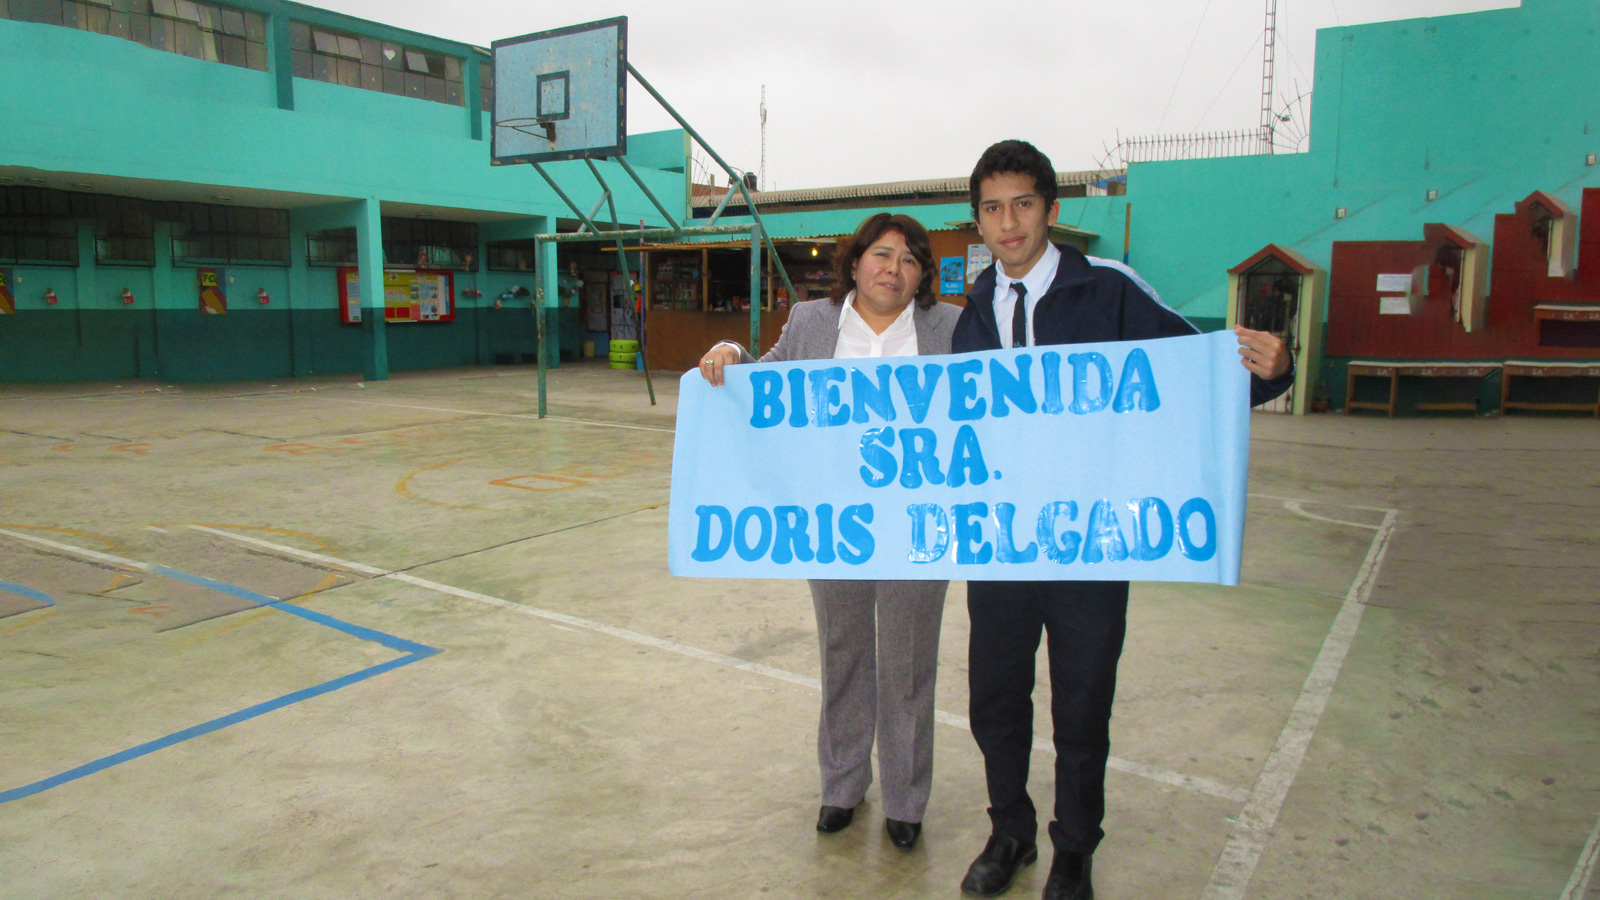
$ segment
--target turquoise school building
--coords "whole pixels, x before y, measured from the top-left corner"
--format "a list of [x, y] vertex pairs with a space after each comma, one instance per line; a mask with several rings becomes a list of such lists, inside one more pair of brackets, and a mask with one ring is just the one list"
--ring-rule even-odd
[[[489, 103], [493, 88], [486, 50], [278, 0], [243, 0], [227, 5], [169, 0], [0, 0], [0, 88], [9, 115], [0, 142], [0, 262], [13, 310], [0, 315], [0, 381], [49, 381], [112, 378], [237, 379], [351, 372], [378, 379], [390, 370], [528, 361], [537, 350], [529, 307], [542, 278], [548, 305], [560, 304], [555, 269], [608, 267], [599, 249], [562, 245], [558, 264], [537, 266], [531, 235], [577, 227], [567, 207], [529, 167], [489, 165]], [[1600, 6], [1589, 0], [1525, 0], [1519, 8], [1326, 29], [1318, 33], [1309, 152], [1132, 164], [1114, 189], [1067, 191], [1060, 214], [1092, 255], [1128, 260], [1169, 304], [1205, 330], [1232, 320], [1238, 268], [1267, 248], [1331, 275], [1327, 310], [1316, 315], [1336, 325], [1344, 303], [1404, 312], [1404, 296], [1360, 295], [1336, 263], [1340, 248], [1406, 241], [1431, 254], [1424, 226], [1444, 226], [1475, 264], [1441, 253], [1420, 263], [1412, 311], [1461, 291], [1484, 290], [1491, 331], [1511, 303], [1500, 252], [1470, 253], [1516, 232], [1506, 221], [1537, 191], [1545, 198], [1528, 215], [1550, 206], [1572, 234], [1588, 188], [1600, 188]], [[894, 209], [944, 233], [971, 216], [964, 194], [816, 191], [813, 199], [756, 194], [771, 235], [790, 241], [849, 233], [868, 210]], [[694, 225], [709, 212], [688, 181], [686, 135], [673, 131], [629, 136], [628, 159], [667, 207]], [[1591, 299], [1583, 273], [1600, 269], [1581, 241], [1560, 293], [1562, 310], [1527, 313], [1576, 321], [1549, 332], [1549, 356], [1567, 361], [1600, 359], [1600, 281]], [[1454, 359], [1449, 330], [1472, 329], [1456, 309], [1454, 324], [1423, 326], [1424, 316], [1382, 316], [1373, 327], [1408, 322], [1402, 360]], [[1356, 325], [1354, 343], [1305, 347], [1319, 392], [1343, 406], [1347, 363], [1366, 354]], [[385, 273], [393, 281], [435, 273], [452, 318], [436, 305], [384, 322]], [[666, 224], [614, 162], [602, 162], [624, 223]], [[590, 209], [601, 190], [581, 161], [549, 166], [578, 207]], [[570, 313], [562, 346], [606, 335]], [[1476, 348], [1493, 356], [1542, 356], [1543, 337], [1512, 349]], [[227, 312], [206, 312], [208, 276]], [[749, 222], [736, 204], [721, 222]], [[1457, 273], [1481, 267], [1482, 284]]]

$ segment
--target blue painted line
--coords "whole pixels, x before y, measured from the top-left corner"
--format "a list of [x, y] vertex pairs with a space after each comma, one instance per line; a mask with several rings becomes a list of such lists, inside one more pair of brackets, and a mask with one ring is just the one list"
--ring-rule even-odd
[[290, 604], [245, 588], [159, 565], [151, 565], [150, 572], [201, 586], [264, 606], [268, 606], [361, 639], [374, 642], [399, 652], [414, 653], [429, 653], [437, 651], [433, 648], [360, 626]]
[[35, 589], [8, 581], [0, 580], [0, 590], [52, 606], [56, 605], [49, 595]]
[[[0, 792], [0, 804], [34, 795], [166, 748], [383, 674], [439, 653], [440, 649], [409, 641], [289, 604], [245, 588], [162, 566], [149, 566], [150, 572], [205, 587], [287, 613], [361, 639], [371, 641], [407, 655], [249, 707], [113, 754], [30, 784]], [[29, 588], [0, 580], [0, 589], [49, 602], [48, 596]]]
[[139, 758], [174, 745], [265, 714], [298, 702], [345, 687], [434, 655], [439, 650], [428, 648], [426, 653], [411, 654], [235, 712], [108, 756], [95, 761], [22, 787], [0, 792], [0, 804], [34, 795], [54, 787], [97, 773], [113, 766]]

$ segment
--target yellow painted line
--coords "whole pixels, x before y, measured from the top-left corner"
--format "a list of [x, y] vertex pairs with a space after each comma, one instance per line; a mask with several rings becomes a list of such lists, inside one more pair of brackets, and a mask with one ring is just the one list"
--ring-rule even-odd
[[108, 549], [119, 549], [119, 543], [112, 539], [98, 534], [73, 529], [8, 523], [0, 523], [0, 528], [51, 532], [71, 535], [90, 539], [100, 543]]
[[109, 593], [124, 587], [139, 583], [140, 579], [131, 576], [124, 573], [114, 573], [105, 587], [101, 589], [98, 593], [103, 594]]
[[454, 459], [420, 468], [404, 476], [395, 486], [396, 493], [409, 500], [414, 500], [445, 508], [481, 511], [504, 511], [475, 506], [459, 505], [446, 503], [414, 495], [410, 490], [409, 483], [415, 477], [425, 472], [458, 463], [460, 459]]
[[[9, 635], [34, 626], [48, 620], [56, 615], [59, 609], [55, 608], [49, 608], [40, 615], [32, 616], [29, 621], [0, 630], [0, 635]], [[31, 611], [18, 614], [20, 615], [28, 615]]]
[[287, 529], [240, 524], [222, 523], [192, 523], [202, 527], [212, 529], [244, 530], [257, 531], [285, 536], [302, 538], [312, 542], [321, 548], [325, 549], [329, 547], [329, 542], [313, 534]]
[[208, 639], [243, 627], [271, 614], [273, 610], [269, 608], [262, 608], [246, 614], [228, 624], [224, 625], [202, 634], [193, 635], [179, 642], [180, 646], [191, 645]]

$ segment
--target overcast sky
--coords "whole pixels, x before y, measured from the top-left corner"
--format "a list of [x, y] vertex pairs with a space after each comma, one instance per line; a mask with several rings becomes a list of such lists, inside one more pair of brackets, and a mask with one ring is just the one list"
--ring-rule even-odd
[[[985, 0], [975, 3], [903, 2], [899, 0], [596, 0], [582, 4], [550, 0], [313, 0], [318, 6], [417, 31], [487, 46], [494, 40], [619, 15], [629, 16], [629, 59], [733, 167], [761, 169], [760, 96], [766, 88], [766, 190], [965, 176], [986, 145], [1011, 136], [1031, 140], [1062, 170], [1095, 168], [1120, 133], [1123, 137], [1256, 128], [1260, 113], [1265, 0]], [[1312, 101], [1292, 102], [1311, 89], [1316, 28], [1518, 6], [1516, 0], [1278, 0], [1276, 104], [1298, 121]], [[668, 115], [630, 79], [629, 132], [675, 127]]]

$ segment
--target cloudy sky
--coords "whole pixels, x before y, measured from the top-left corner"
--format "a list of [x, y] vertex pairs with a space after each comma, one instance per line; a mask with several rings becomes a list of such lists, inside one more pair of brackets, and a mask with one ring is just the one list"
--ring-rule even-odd
[[[596, 0], [583, 4], [543, 0], [314, 0], [318, 5], [379, 22], [485, 46], [494, 40], [618, 15], [629, 16], [630, 61], [734, 167], [761, 169], [760, 97], [765, 85], [767, 111], [765, 189], [789, 189], [965, 175], [984, 146], [1015, 136], [1034, 141], [1061, 170], [1095, 168], [1120, 133], [1122, 137], [1255, 128], [1260, 115], [1264, 0], [986, 0], [970, 3], [887, 0]], [[1448, 15], [1519, 5], [1515, 0], [1278, 0], [1277, 104], [1296, 120], [1309, 113], [1311, 87], [1317, 28], [1405, 18]], [[640, 133], [674, 126], [646, 93], [629, 83], [629, 131]]]

